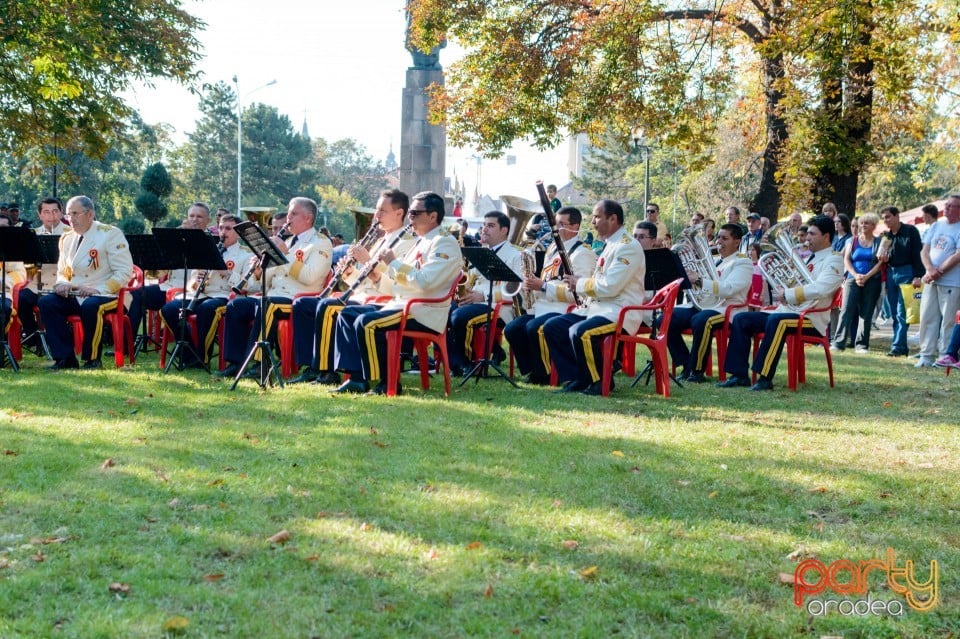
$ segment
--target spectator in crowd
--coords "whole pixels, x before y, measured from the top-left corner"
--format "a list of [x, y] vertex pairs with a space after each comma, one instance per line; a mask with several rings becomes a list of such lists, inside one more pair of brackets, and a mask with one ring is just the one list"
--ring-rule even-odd
[[931, 228], [921, 252], [921, 259], [926, 272], [921, 279], [925, 284], [921, 300], [920, 315], [921, 330], [920, 355], [916, 367], [932, 366], [938, 358], [947, 354], [949, 337], [960, 302], [960, 268], [956, 268], [960, 260], [960, 194], [949, 196], [944, 206], [944, 217]]
[[716, 222], [711, 218], [705, 218], [703, 221], [703, 230], [709, 244], [712, 246], [715, 244]]
[[732, 224], [736, 224], [740, 226], [744, 236], [748, 230], [745, 224], [741, 220], [741, 213], [739, 208], [735, 206], [730, 206], [725, 209], [724, 214], [727, 223]]
[[697, 212], [691, 213], [690, 222], [690, 226], [694, 226], [702, 224], [704, 220], [704, 214]]
[[880, 219], [876, 214], [864, 214], [859, 219], [860, 234], [851, 240], [844, 249], [843, 256], [847, 277], [843, 286], [843, 300], [838, 324], [834, 333], [831, 350], [843, 350], [849, 345], [854, 347], [857, 353], [868, 353], [873, 314], [880, 294], [880, 274], [881, 266], [877, 256], [879, 245], [879, 238], [874, 235], [874, 231]]
[[547, 195], [550, 201], [551, 208], [555, 214], [562, 206], [562, 203], [557, 196], [558, 192], [557, 186], [553, 184], [549, 184], [546, 188]]
[[935, 204], [928, 204], [923, 206], [921, 210], [922, 213], [923, 223], [928, 226], [922, 234], [921, 238], [923, 242], [927, 242], [927, 237], [934, 224], [937, 222], [940, 212]]
[[960, 324], [955, 324], [951, 332], [950, 340], [946, 350], [946, 353], [937, 360], [934, 365], [938, 367], [947, 367], [960, 368], [960, 341]]
[[748, 247], [751, 244], [759, 242], [763, 235], [763, 231], [761, 226], [762, 218], [757, 212], [751, 212], [747, 217], [748, 233], [743, 236], [743, 240]]
[[653, 223], [657, 228], [657, 237], [662, 239], [657, 244], [661, 246], [663, 245], [663, 240], [668, 234], [668, 230], [665, 224], [659, 219], [660, 212], [659, 205], [650, 201], [645, 208], [645, 216], [644, 220]]
[[853, 237], [850, 217], [844, 214], [836, 214], [833, 218], [836, 227], [837, 237], [833, 244], [833, 250], [839, 252], [843, 252], [847, 243]]
[[883, 234], [879, 251], [879, 259], [886, 264], [886, 299], [893, 322], [893, 335], [889, 357], [908, 356], [906, 312], [905, 304], [899, 285], [911, 283], [915, 288], [919, 288], [924, 271], [924, 265], [921, 256], [922, 245], [920, 234], [916, 226], [901, 223], [899, 209], [893, 205], [882, 209], [880, 214], [888, 230]]

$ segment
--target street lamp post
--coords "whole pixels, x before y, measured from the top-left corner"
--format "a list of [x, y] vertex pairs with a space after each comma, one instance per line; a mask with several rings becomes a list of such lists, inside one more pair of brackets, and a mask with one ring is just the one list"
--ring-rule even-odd
[[651, 148], [646, 141], [644, 131], [642, 127], [635, 127], [632, 132], [632, 137], [635, 151], [642, 151], [645, 164], [644, 197], [644, 209], [645, 211], [649, 202], [650, 182], [649, 161]]
[[[235, 74], [232, 79], [235, 86], [235, 94], [237, 98], [237, 203], [236, 214], [239, 215], [242, 204], [242, 103], [242, 99], [240, 94], [238, 78]], [[253, 93], [263, 88], [274, 85], [278, 82], [274, 79], [246, 93], [243, 97], [247, 97]]]

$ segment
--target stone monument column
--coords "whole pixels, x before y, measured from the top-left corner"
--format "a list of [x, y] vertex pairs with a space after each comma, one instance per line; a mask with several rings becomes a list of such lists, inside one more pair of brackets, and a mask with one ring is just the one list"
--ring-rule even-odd
[[421, 191], [433, 191], [444, 197], [446, 140], [444, 126], [429, 124], [426, 88], [432, 84], [444, 85], [443, 69], [439, 63], [439, 50], [443, 44], [433, 48], [428, 54], [414, 47], [410, 39], [408, 23], [406, 47], [413, 57], [413, 65], [406, 70], [406, 86], [403, 90], [399, 177], [401, 190], [411, 196]]

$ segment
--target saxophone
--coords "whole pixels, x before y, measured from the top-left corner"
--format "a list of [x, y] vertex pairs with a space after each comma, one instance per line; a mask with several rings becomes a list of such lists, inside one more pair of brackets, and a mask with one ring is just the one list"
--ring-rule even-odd
[[521, 264], [520, 264], [522, 280], [518, 282], [505, 282], [502, 289], [504, 296], [512, 298], [515, 314], [518, 317], [532, 311], [535, 301], [535, 292], [524, 287], [524, 280], [529, 277], [537, 277], [536, 258], [532, 251], [526, 249], [520, 252]]

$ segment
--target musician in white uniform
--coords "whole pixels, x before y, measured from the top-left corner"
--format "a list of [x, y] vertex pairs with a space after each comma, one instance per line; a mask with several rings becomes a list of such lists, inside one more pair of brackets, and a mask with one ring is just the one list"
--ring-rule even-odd
[[[812, 270], [813, 283], [789, 289], [775, 288], [773, 294], [778, 306], [771, 311], [746, 312], [737, 314], [732, 323], [725, 364], [728, 379], [716, 385], [725, 388], [750, 385], [747, 365], [754, 334], [762, 331], [764, 335], [752, 365], [752, 370], [760, 376], [750, 389], [760, 391], [773, 389], [772, 381], [785, 341], [786, 332], [794, 327], [799, 316], [796, 307], [810, 301], [809, 308], [827, 307], [842, 283], [844, 270], [842, 256], [831, 248], [836, 228], [830, 216], [818, 215], [809, 220], [806, 238], [812, 253], [807, 263]], [[805, 334], [824, 336], [831, 318], [828, 310], [807, 315], [803, 330]]]
[[[37, 317], [33, 310], [37, 305], [39, 297], [39, 291], [52, 288], [56, 281], [57, 271], [57, 263], [40, 265], [39, 276], [39, 281], [33, 280], [25, 287], [20, 290], [18, 302], [19, 316], [24, 334], [28, 339], [23, 343], [29, 347], [39, 347], [37, 332], [38, 328]], [[45, 198], [38, 205], [38, 217], [42, 224], [34, 229], [36, 235], [52, 235], [59, 236], [70, 230], [70, 227], [63, 223], [63, 206], [60, 200], [56, 198]]]
[[[742, 227], [737, 224], [724, 224], [717, 233], [718, 259], [715, 266], [719, 276], [717, 280], [700, 278], [697, 273], [688, 273], [691, 283], [700, 293], [690, 291], [691, 295], [697, 295], [702, 306], [675, 306], [669, 327], [667, 342], [672, 361], [684, 367], [677, 379], [699, 384], [706, 381], [704, 373], [714, 331], [723, 326], [727, 306], [744, 304], [752, 282], [753, 266], [751, 259], [737, 252], [742, 239]], [[693, 331], [692, 348], [688, 348], [681, 333], [689, 328]], [[709, 254], [706, 259], [715, 259]]]
[[[602, 340], [615, 331], [621, 307], [643, 304], [644, 299], [645, 259], [642, 247], [624, 227], [624, 215], [622, 205], [612, 200], [600, 200], [593, 209], [592, 221], [598, 237], [606, 243], [599, 257], [593, 275], [585, 278], [570, 273], [563, 277], [568, 286], [585, 300], [587, 306], [572, 313], [553, 318], [544, 324], [543, 331], [551, 357], [557, 368], [559, 381], [565, 382], [562, 392], [578, 391], [591, 395], [601, 395]], [[641, 312], [627, 313], [622, 329], [631, 334], [637, 331], [641, 322]]]
[[[504, 335], [509, 343], [521, 374], [527, 375], [527, 382], [544, 386], [549, 383], [550, 364], [549, 353], [541, 328], [549, 319], [568, 312], [568, 308], [573, 304], [573, 297], [562, 278], [565, 273], [555, 242], [547, 249], [540, 274], [524, 274], [524, 289], [533, 293], [534, 305], [524, 314], [510, 322], [504, 329]], [[563, 242], [574, 275], [585, 278], [592, 274], [597, 262], [597, 255], [578, 238], [582, 217], [580, 210], [574, 207], [562, 207], [556, 213], [556, 224], [558, 233]]]
[[55, 362], [50, 370], [78, 368], [79, 364], [75, 355], [72, 329], [66, 318], [71, 315], [80, 315], [84, 336], [82, 349], [83, 369], [102, 368], [100, 359], [104, 324], [104, 312], [117, 309], [117, 295], [120, 289], [128, 284], [134, 272], [131, 254], [126, 239], [119, 228], [95, 221], [94, 203], [87, 196], [75, 196], [67, 202], [67, 213], [73, 229], [61, 236], [55, 294], [42, 296], [39, 301], [40, 318], [45, 326], [48, 344]]
[[[223, 260], [228, 269], [211, 271], [204, 277], [205, 271], [196, 269], [191, 272], [186, 293], [182, 292], [161, 308], [161, 317], [174, 336], [179, 337], [180, 325], [179, 318], [182, 307], [188, 315], [196, 313], [198, 337], [191, 334], [189, 323], [185, 324], [184, 338], [196, 345], [197, 351], [204, 363], [208, 361], [220, 319], [223, 315], [233, 287], [240, 284], [252, 256], [250, 250], [239, 241], [239, 237], [233, 227], [242, 221], [232, 214], [221, 215], [217, 226]], [[259, 282], [251, 279], [247, 282], [246, 292], [250, 293], [259, 289]], [[184, 296], [188, 307], [196, 299], [193, 310], [184, 308]], [[203, 289], [198, 291], [202, 281]]]

